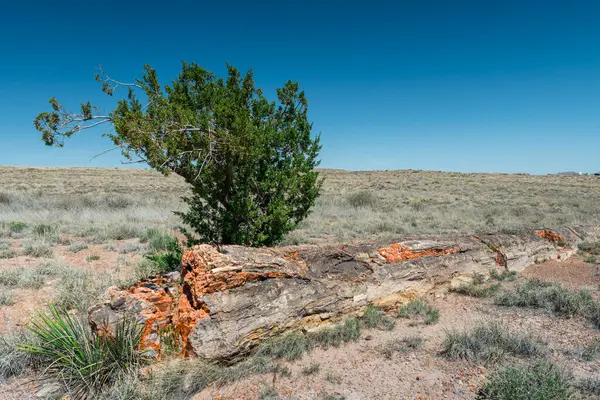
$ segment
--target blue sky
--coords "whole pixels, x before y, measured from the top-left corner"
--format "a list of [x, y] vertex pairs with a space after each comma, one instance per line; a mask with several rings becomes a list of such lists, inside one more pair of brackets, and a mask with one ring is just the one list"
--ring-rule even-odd
[[46, 148], [31, 123], [36, 114], [49, 109], [48, 98], [54, 96], [71, 109], [88, 99], [110, 110], [113, 99], [104, 96], [93, 77], [99, 64], [116, 79], [128, 81], [140, 76], [145, 62], [156, 68], [163, 83], [176, 76], [182, 60], [192, 61], [223, 75], [226, 61], [243, 70], [253, 68], [257, 84], [273, 99], [275, 89], [288, 79], [297, 80], [306, 92], [315, 132], [322, 133], [321, 167], [351, 169], [420, 169], [471, 172], [516, 172], [547, 173], [567, 170], [600, 171], [600, 1], [446, 1], [285, 1], [101, 2], [64, 1], [56, 2], [22, 0], [3, 3], [0, 17], [0, 165], [122, 166], [116, 152], [89, 161], [94, 154], [112, 146], [99, 132], [88, 131], [69, 141], [63, 149]]

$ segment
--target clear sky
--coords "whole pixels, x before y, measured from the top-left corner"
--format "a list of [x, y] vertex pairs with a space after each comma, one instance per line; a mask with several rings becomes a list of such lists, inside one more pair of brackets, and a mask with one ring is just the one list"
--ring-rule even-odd
[[600, 170], [600, 1], [473, 0], [347, 1], [142, 1], [4, 1], [0, 11], [0, 165], [122, 166], [116, 152], [89, 161], [93, 155], [112, 146], [99, 132], [87, 131], [70, 140], [63, 149], [46, 148], [31, 123], [37, 113], [49, 110], [48, 98], [53, 96], [73, 110], [84, 99], [110, 109], [113, 100], [104, 95], [92, 77], [100, 63], [113, 78], [129, 82], [140, 75], [145, 62], [156, 68], [163, 83], [176, 76], [182, 60], [193, 61], [219, 74], [224, 74], [226, 61], [243, 70], [253, 68], [258, 86], [272, 99], [276, 88], [289, 79], [298, 81], [307, 94], [314, 131], [322, 133], [321, 167], [351, 169], [420, 169], [471, 172], [519, 172], [544, 173], [570, 170], [591, 172]]

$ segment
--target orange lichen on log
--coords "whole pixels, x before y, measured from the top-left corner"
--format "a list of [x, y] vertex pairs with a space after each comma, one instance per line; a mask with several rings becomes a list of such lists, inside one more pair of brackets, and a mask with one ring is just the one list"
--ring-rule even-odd
[[399, 243], [396, 243], [378, 250], [377, 249], [378, 254], [385, 258], [387, 262], [394, 262], [410, 260], [428, 256], [440, 256], [459, 252], [461, 250], [457, 247], [446, 249], [437, 249], [433, 248], [420, 251], [416, 251]]
[[553, 243], [564, 243], [564, 241], [563, 237], [550, 230], [537, 230], [532, 233], [541, 238], [549, 241]]

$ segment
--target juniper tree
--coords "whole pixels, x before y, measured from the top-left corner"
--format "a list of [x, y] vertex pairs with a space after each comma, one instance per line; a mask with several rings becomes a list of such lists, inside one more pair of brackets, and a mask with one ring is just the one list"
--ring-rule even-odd
[[242, 76], [236, 68], [227, 64], [228, 76], [223, 79], [193, 63], [183, 63], [181, 72], [169, 85], [161, 86], [155, 70], [147, 65], [141, 78], [132, 83], [123, 83], [108, 76], [102, 68], [96, 78], [106, 95], [113, 96], [120, 87], [127, 89], [127, 97], [119, 99], [111, 112], [102, 115], [89, 101], [81, 104], [79, 113], [70, 113], [54, 97], [49, 100], [52, 110], [38, 114], [34, 122], [46, 145], [62, 147], [66, 139], [84, 130], [103, 125], [108, 128], [105, 134], [130, 162], [143, 162], [164, 174], [176, 173], [192, 186], [192, 195], [183, 198], [189, 207], [188, 211], [179, 214], [184, 222], [190, 225], [202, 241], [226, 244], [269, 245], [275, 243], [307, 216], [320, 191], [321, 183], [318, 172], [319, 135], [311, 136], [312, 126], [307, 117], [308, 105], [305, 95], [297, 83], [289, 81], [277, 90], [277, 101], [269, 101], [255, 85], [252, 70]]

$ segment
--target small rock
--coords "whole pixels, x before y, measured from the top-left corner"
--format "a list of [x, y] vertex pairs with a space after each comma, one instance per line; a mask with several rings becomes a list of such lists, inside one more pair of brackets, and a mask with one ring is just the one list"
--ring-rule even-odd
[[419, 381], [423, 379], [423, 377], [421, 376], [417, 376], [416, 379], [417, 380]]
[[41, 387], [36, 393], [36, 398], [43, 399], [56, 399], [60, 397], [63, 393], [62, 386], [56, 383], [49, 383], [51, 384], [46, 384]]
[[373, 339], [373, 336], [372, 335], [368, 335], [364, 337], [364, 341], [365, 340], [369, 341]]

